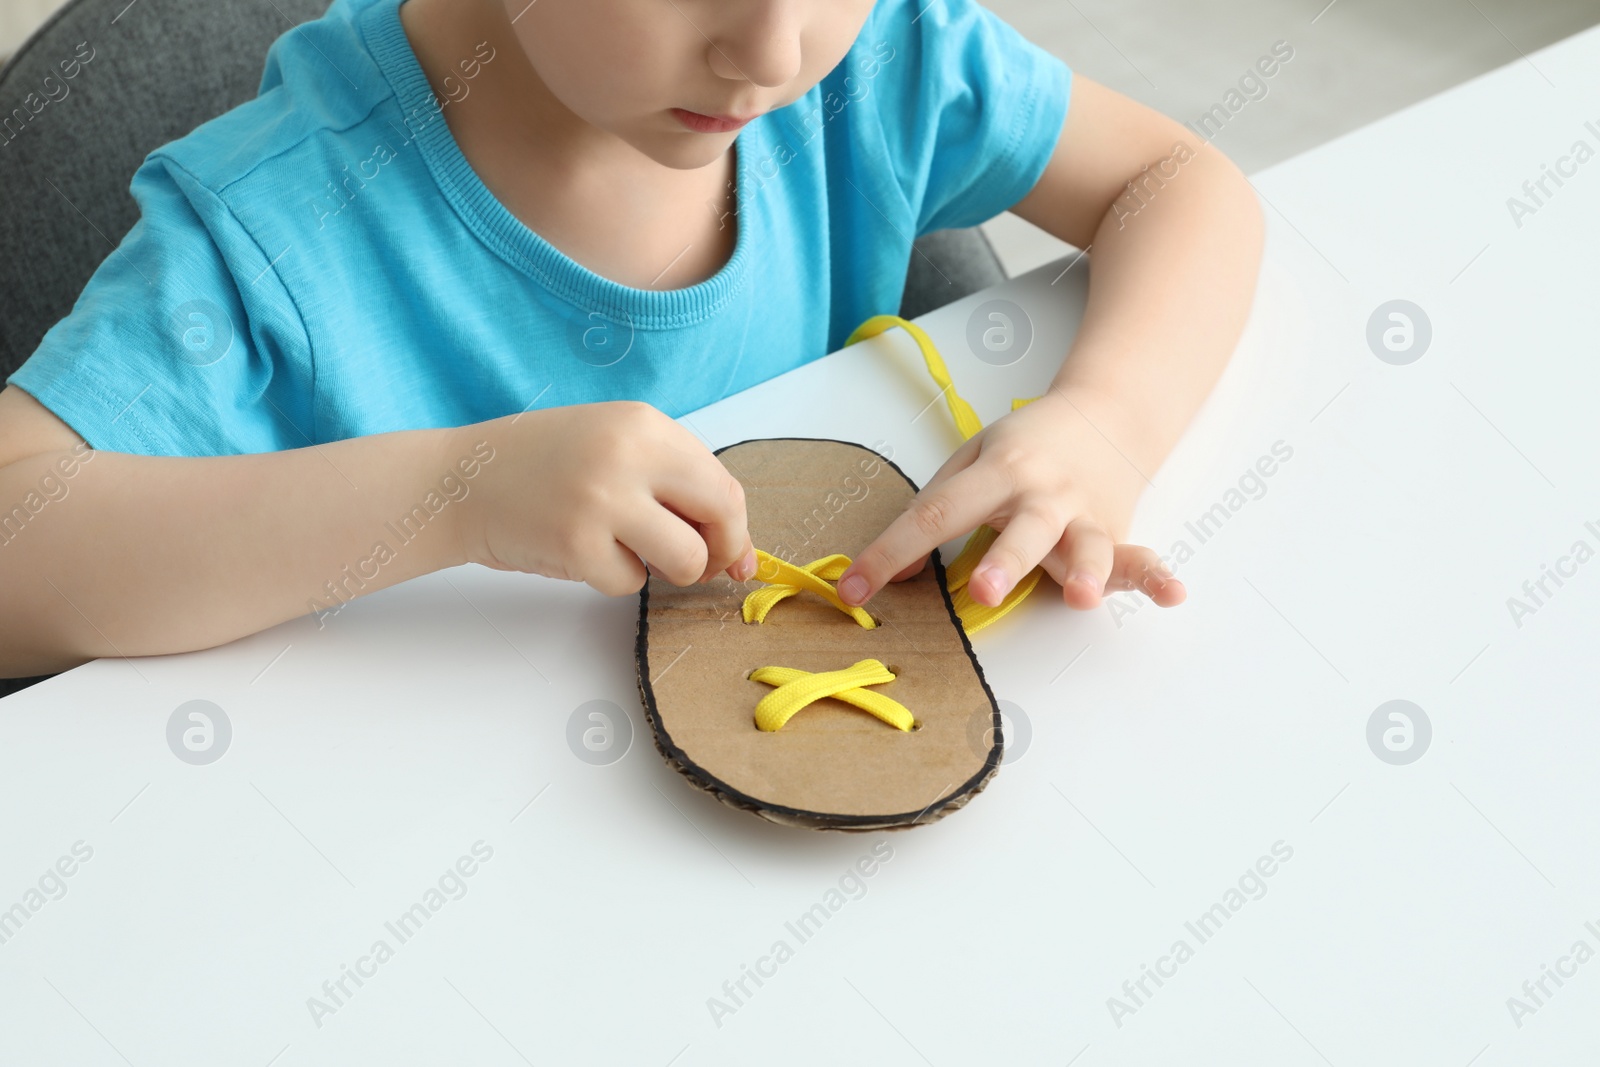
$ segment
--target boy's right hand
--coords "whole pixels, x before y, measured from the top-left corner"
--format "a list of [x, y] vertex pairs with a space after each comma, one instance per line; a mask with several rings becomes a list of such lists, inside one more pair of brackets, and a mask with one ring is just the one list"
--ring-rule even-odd
[[757, 562], [748, 532], [743, 487], [694, 435], [648, 404], [623, 401], [544, 409], [482, 423], [463, 429], [496, 449], [494, 461], [483, 469], [457, 515], [457, 529], [467, 562], [585, 583], [615, 597], [639, 591], [649, 572], [682, 587], [724, 571], [737, 582], [754, 576]]

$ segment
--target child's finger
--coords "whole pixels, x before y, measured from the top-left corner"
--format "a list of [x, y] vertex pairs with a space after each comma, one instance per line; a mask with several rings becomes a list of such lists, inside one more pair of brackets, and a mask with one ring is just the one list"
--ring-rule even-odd
[[897, 582], [904, 581], [921, 573], [926, 568], [930, 555], [924, 555], [897, 573], [891, 578], [891, 582]]
[[638, 592], [647, 579], [646, 565], [633, 550], [613, 539], [606, 545], [595, 548], [583, 562], [579, 579], [605, 596], [622, 596]]
[[923, 491], [932, 490], [958, 473], [972, 465], [980, 455], [984, 442], [984, 437], [980, 435], [969, 439], [956, 449], [922, 487]]
[[892, 578], [945, 542], [973, 530], [991, 517], [1003, 501], [1003, 490], [991, 479], [987, 481], [967, 467], [931, 490], [924, 489], [872, 544], [861, 552], [837, 584], [841, 600], [853, 606], [863, 604]]
[[679, 586], [687, 586], [700, 580], [707, 567], [706, 543], [690, 524], [661, 506], [647, 506], [637, 510], [616, 530], [618, 540], [638, 556], [665, 580]]
[[991, 607], [999, 605], [1014, 586], [1049, 554], [1062, 539], [1061, 520], [1032, 509], [1021, 511], [1010, 519], [968, 579], [968, 591], [976, 602]]
[[1107, 585], [1108, 591], [1138, 591], [1144, 593], [1159, 606], [1169, 607], [1181, 604], [1186, 598], [1186, 588], [1170, 571], [1153, 550], [1143, 546], [1128, 544], [1116, 545], [1114, 564]]
[[1099, 604], [1114, 565], [1115, 544], [1109, 534], [1094, 519], [1080, 518], [1068, 523], [1059, 551], [1065, 579], [1062, 583], [1064, 599], [1069, 606], [1080, 609], [1091, 609]]
[[[743, 487], [711, 454], [684, 456], [686, 462], [671, 464], [657, 479], [655, 490], [660, 503], [690, 523], [698, 533], [706, 553], [701, 578], [732, 568], [747, 560], [752, 552]], [[737, 580], [745, 580], [749, 575], [739, 576], [729, 572]]]
[[[747, 535], [744, 550], [733, 564], [723, 569], [732, 580], [739, 582], [748, 581], [756, 575], [758, 564], [753, 544]], [[703, 580], [708, 579], [713, 572], [709, 570]]]
[[[963, 444], [924, 485], [922, 491], [927, 492], [933, 491], [956, 474], [970, 466], [976, 459], [980, 451], [980, 438], [973, 438]], [[893, 575], [890, 581], [895, 582], [904, 581], [922, 572], [928, 564], [930, 553], [925, 553]]]
[[719, 573], [726, 573], [729, 578], [737, 582], [745, 582], [754, 577], [758, 564], [753, 544], [746, 533], [743, 550], [739, 552], [731, 565], [719, 566], [713, 561], [710, 552], [710, 544], [704, 525], [690, 521], [691, 526], [707, 545], [708, 551], [708, 565], [698, 581], [706, 582]]

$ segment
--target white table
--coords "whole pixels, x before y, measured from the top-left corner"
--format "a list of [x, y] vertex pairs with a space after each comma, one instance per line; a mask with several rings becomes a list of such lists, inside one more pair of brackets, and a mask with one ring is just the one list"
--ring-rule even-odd
[[[1075, 613], [1041, 595], [975, 642], [998, 697], [1023, 710], [1032, 739], [970, 808], [902, 835], [824, 835], [773, 828], [688, 789], [648, 743], [633, 683], [634, 599], [608, 601], [576, 586], [470, 568], [435, 575], [357, 602], [319, 628], [309, 617], [209, 653], [86, 666], [0, 703], [0, 908], [10, 907], [80, 840], [93, 854], [0, 947], [0, 1062], [96, 1064], [933, 1064], [1593, 1064], [1600, 961], [1586, 961], [1517, 1020], [1506, 1004], [1581, 939], [1600, 950], [1600, 728], [1595, 719], [1600, 562], [1588, 561], [1517, 625], [1506, 603], [1579, 540], [1600, 548], [1600, 436], [1596, 243], [1600, 236], [1600, 160], [1588, 162], [1518, 230], [1504, 201], [1600, 125], [1600, 32], [1588, 32], [1255, 177], [1270, 208], [1269, 252], [1257, 310], [1227, 377], [1143, 500], [1135, 534], [1162, 549], [1186, 539], [1187, 606]], [[711, 445], [784, 434], [887, 442], [912, 477], [925, 480], [957, 440], [934, 391], [897, 333], [804, 367], [782, 387], [836, 398], [828, 414], [759, 404], [772, 383], [686, 419]], [[1084, 272], [1060, 263], [924, 319], [985, 420], [1040, 388], [1077, 320]], [[1007, 369], [980, 363], [961, 341], [972, 309], [998, 295], [1025, 307], [1039, 332], [1032, 353]], [[566, 743], [569, 716], [590, 700], [610, 700], [632, 715], [632, 749], [608, 766], [580, 762]], [[1432, 320], [1432, 346], [1410, 366], [1381, 362], [1366, 344], [1368, 316], [1390, 299], [1413, 300]], [[233, 733], [223, 759], [190, 766], [168, 749], [168, 717], [196, 698], [223, 707]], [[1399, 698], [1424, 708], [1433, 736], [1422, 758], [1402, 766], [1378, 759], [1366, 736], [1375, 708]], [[803, 945], [786, 929], [880, 841], [893, 856]], [[481, 840], [493, 854], [404, 941], [387, 928]], [[1203, 941], [1188, 929], [1277, 844], [1293, 853]], [[782, 938], [795, 952], [717, 1024], [707, 1004]], [[383, 939], [394, 951], [336, 1002], [322, 989]], [[1280, 440], [1291, 451], [1253, 500], [1226, 494]], [[1203, 545], [1185, 526], [1222, 503]], [[1132, 987], [1147, 963], [1170, 976]], [[1193, 957], [1163, 960], [1181, 938]], [[309, 997], [336, 1009], [313, 1020]]]

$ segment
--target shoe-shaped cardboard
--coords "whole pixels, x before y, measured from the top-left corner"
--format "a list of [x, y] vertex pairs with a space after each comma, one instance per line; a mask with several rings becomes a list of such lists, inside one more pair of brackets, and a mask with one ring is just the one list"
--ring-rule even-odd
[[[1000, 766], [1003, 743], [999, 710], [952, 604], [938, 551], [918, 576], [886, 586], [865, 607], [879, 625], [868, 630], [815, 594], [804, 591], [775, 605], [762, 624], [742, 622], [742, 600], [763, 583], [735, 583], [725, 575], [684, 589], [653, 576], [642, 591], [637, 644], [638, 679], [642, 700], [659, 752], [692, 783], [734, 806], [779, 823], [810, 828], [860, 831], [923, 825], [956, 810], [981, 791]], [[890, 460], [855, 443], [788, 438], [747, 441], [716, 453], [745, 489], [751, 539], [757, 547], [799, 566], [838, 552], [853, 558], [902, 513], [918, 489]], [[898, 677], [872, 689], [907, 706], [919, 725], [908, 733], [831, 697], [807, 706], [776, 732], [760, 731], [753, 710], [772, 687], [748, 677], [757, 668], [777, 665], [816, 673], [842, 669], [867, 658], [878, 659]]]

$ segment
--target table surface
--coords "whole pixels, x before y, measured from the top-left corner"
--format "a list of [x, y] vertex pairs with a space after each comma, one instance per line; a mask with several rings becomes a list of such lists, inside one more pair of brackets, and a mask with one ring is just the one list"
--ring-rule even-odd
[[[1594, 636], [1600, 616], [1600, 514], [1596, 270], [1600, 202], [1600, 30], [1571, 39], [1255, 177], [1269, 216], [1268, 254], [1255, 311], [1232, 367], [1141, 503], [1135, 537], [1175, 556], [1192, 597], [1169, 612], [1125, 595], [1080, 614], [1041, 594], [974, 642], [1016, 736], [1003, 771], [967, 809], [912, 833], [834, 836], [772, 827], [688, 788], [649, 744], [632, 677], [636, 602], [532, 577], [458, 568], [362, 599], [319, 626], [309, 617], [206, 653], [88, 665], [1, 702], [0, 1059], [7, 1063], [476, 1064], [1147, 1063], [1592, 1064], [1600, 1034], [1600, 791]], [[684, 419], [710, 445], [786, 434], [877, 442], [920, 482], [958, 442], [909, 342], [896, 330]], [[1080, 316], [1085, 270], [1068, 260], [926, 316], [959, 385], [987, 421], [1042, 387]], [[1000, 297], [1021, 307], [1036, 330], [1031, 350], [1009, 367], [978, 360], [964, 338], [979, 304]], [[177, 758], [168, 722], [194, 699], [220, 707], [232, 732], [204, 765]], [[623, 708], [606, 757], [587, 763], [568, 744], [569, 721], [591, 700]], [[1369, 322], [1393, 299], [1421, 309], [1409, 352], [1369, 345]], [[1533, 201], [1522, 188], [1548, 166], [1568, 174]], [[820, 903], [829, 918], [802, 940], [788, 925]], [[1378, 708], [1409, 700], [1411, 732]]]

